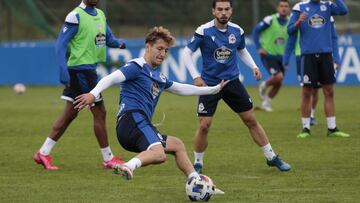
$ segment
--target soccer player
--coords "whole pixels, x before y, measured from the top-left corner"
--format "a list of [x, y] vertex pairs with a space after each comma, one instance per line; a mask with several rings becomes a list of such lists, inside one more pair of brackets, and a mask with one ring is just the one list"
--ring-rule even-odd
[[[290, 10], [290, 4], [288, 0], [278, 0], [277, 9], [277, 13], [267, 16], [254, 28], [253, 34], [253, 38], [259, 54], [264, 65], [271, 77], [265, 81], [262, 81], [259, 86], [259, 94], [262, 101], [260, 108], [268, 112], [272, 112], [271, 102], [278, 93], [281, 87], [285, 72], [285, 69], [283, 65], [282, 60], [285, 48], [285, 44], [287, 40], [288, 36], [287, 31], [287, 27], [289, 18], [288, 17]], [[270, 88], [269, 92], [265, 92], [269, 86]]]
[[[199, 123], [195, 135], [195, 150], [194, 154], [195, 158], [194, 167], [199, 173], [202, 170], [204, 153], [208, 145], [208, 134], [217, 106], [219, 100], [223, 99], [228, 106], [237, 114], [249, 130], [252, 137], [255, 142], [263, 151], [269, 166], [275, 166], [282, 171], [289, 171], [292, 167], [278, 157], [273, 150], [266, 134], [261, 125], [257, 121], [254, 114], [252, 100], [239, 79], [239, 70], [237, 66], [237, 52], [245, 64], [253, 70], [253, 74], [257, 81], [261, 78], [262, 74], [250, 55], [245, 46], [245, 38], [243, 29], [237, 25], [229, 21], [232, 14], [232, 0], [213, 0], [212, 11], [215, 18], [209, 22], [204, 24], [197, 28], [194, 35], [189, 43], [184, 50], [183, 55], [186, 66], [191, 74], [195, 85], [200, 86], [214, 85], [223, 80], [231, 80], [227, 86], [218, 94], [212, 95], [200, 96], [198, 102], [198, 111]], [[201, 51], [203, 62], [203, 68], [200, 76], [196, 69], [191, 56], [199, 47]]]
[[[283, 63], [284, 67], [289, 67], [289, 61], [291, 53], [295, 50], [296, 62], [297, 77], [299, 81], [301, 88], [303, 85], [301, 74], [301, 53], [300, 46], [298, 38], [299, 32], [298, 34], [294, 34], [289, 37], [286, 43], [286, 47], [283, 59]], [[338, 44], [338, 36], [336, 32], [335, 26], [335, 22], [333, 17], [331, 17], [332, 42], [333, 50], [333, 56], [335, 69], [339, 68], [340, 66], [340, 60]], [[311, 107], [310, 122], [310, 126], [316, 125], [315, 112], [316, 107], [318, 102], [318, 91], [321, 86], [319, 83], [315, 88], [313, 88], [311, 96]]]
[[311, 0], [298, 3], [293, 7], [293, 10], [288, 27], [288, 31], [289, 35], [296, 35], [299, 29], [300, 35], [301, 59], [302, 73], [302, 79], [303, 83], [301, 107], [303, 131], [297, 136], [300, 138], [305, 138], [310, 136], [311, 93], [313, 88], [321, 83], [324, 95], [324, 108], [327, 119], [327, 136], [332, 137], [349, 137], [349, 134], [341, 131], [337, 128], [335, 115], [334, 92], [334, 84], [336, 81], [332, 53], [333, 53], [331, 23], [331, 16], [338, 15], [347, 15], [348, 9], [343, 0], [336, 0], [333, 2], [328, 1], [326, 2], [318, 0]]
[[[39, 151], [35, 153], [34, 158], [35, 162], [43, 165], [45, 169], [58, 171], [59, 167], [53, 165], [50, 153], [54, 146], [74, 119], [77, 117], [78, 113], [74, 108], [74, 101], [76, 96], [89, 91], [96, 85], [97, 81], [96, 69], [98, 62], [104, 62], [106, 59], [106, 46], [117, 48], [125, 48], [124, 40], [115, 38], [112, 33], [110, 27], [107, 25], [104, 13], [96, 7], [98, 0], [83, 0], [80, 5], [67, 15], [56, 43], [56, 53], [60, 69], [60, 82], [66, 86], [61, 97], [66, 101], [64, 110], [60, 116], [55, 122], [49, 135], [41, 147]], [[103, 167], [112, 169], [115, 165], [123, 163], [120, 159], [114, 156], [109, 146], [105, 122], [106, 112], [101, 95], [99, 95], [94, 104], [90, 109], [93, 116], [93, 122], [95, 134], [103, 157]], [[70, 49], [70, 57], [66, 60], [66, 53], [68, 45]]]
[[120, 106], [117, 118], [117, 126], [116, 128], [118, 140], [122, 147], [129, 151], [140, 153], [124, 164], [116, 166], [115, 173], [122, 175], [126, 179], [132, 179], [134, 170], [142, 166], [153, 164], [159, 164], [165, 162], [167, 153], [175, 156], [175, 160], [178, 167], [188, 178], [200, 176], [194, 169], [189, 159], [183, 142], [178, 138], [160, 133], [151, 123], [152, 117], [161, 93], [165, 90], [169, 92], [181, 95], [195, 95], [216, 94], [227, 82], [221, 81], [218, 85], [211, 87], [200, 87], [174, 82], [169, 80], [160, 72], [159, 67], [166, 57], [169, 47], [175, 44], [175, 39], [168, 30], [161, 27], [154, 27], [147, 35], [145, 39], [145, 53], [143, 57], [132, 60], [118, 70], [102, 79], [90, 93], [84, 94], [77, 97], [75, 102], [76, 104], [75, 108], [81, 110], [84, 106], [92, 104], [100, 94], [104, 90], [114, 84], [121, 83], [120, 102]]

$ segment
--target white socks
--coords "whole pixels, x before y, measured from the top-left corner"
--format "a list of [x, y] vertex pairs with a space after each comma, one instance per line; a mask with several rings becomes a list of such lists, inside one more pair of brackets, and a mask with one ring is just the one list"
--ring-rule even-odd
[[315, 118], [315, 109], [312, 108], [311, 111], [311, 115], [310, 116], [311, 118]]
[[124, 164], [132, 171], [133, 171], [138, 168], [140, 168], [142, 164], [140, 159], [139, 159], [135, 157], [136, 158], [133, 158]]
[[190, 179], [192, 177], [196, 177], [197, 178], [201, 176], [195, 171], [194, 171], [188, 175], [188, 179]]
[[195, 152], [194, 153], [195, 160], [194, 163], [201, 163], [199, 164], [203, 165], [203, 162], [204, 152], [199, 153]]
[[336, 117], [327, 117], [327, 123], [328, 129], [332, 129], [331, 130], [336, 128]]
[[303, 128], [311, 129], [310, 128], [310, 117], [305, 117], [307, 118], [303, 117], [302, 118], [302, 122]]
[[109, 145], [108, 147], [102, 148], [100, 150], [102, 154], [103, 158], [104, 161], [108, 161], [112, 160], [114, 156], [113, 155], [112, 151], [111, 150]]
[[45, 141], [41, 147], [39, 151], [40, 153], [41, 154], [46, 156], [49, 155], [52, 149], [56, 143], [57, 142], [51, 139], [52, 138], [47, 137]]
[[266, 144], [265, 146], [261, 147], [265, 156], [267, 159], [268, 160], [272, 160], [276, 155], [273, 150], [270, 144], [271, 143]]

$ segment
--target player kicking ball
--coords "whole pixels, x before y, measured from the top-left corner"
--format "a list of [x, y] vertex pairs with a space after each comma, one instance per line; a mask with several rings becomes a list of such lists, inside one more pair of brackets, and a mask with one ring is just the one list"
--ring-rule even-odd
[[114, 173], [122, 175], [127, 180], [132, 179], [134, 170], [142, 166], [164, 163], [166, 160], [166, 154], [171, 154], [175, 156], [175, 160], [178, 167], [188, 178], [199, 177], [187, 155], [186, 149], [183, 143], [179, 138], [162, 134], [152, 125], [151, 120], [160, 95], [165, 90], [180, 95], [200, 95], [215, 94], [219, 92], [228, 82], [221, 81], [218, 85], [210, 87], [199, 87], [191, 85], [174, 82], [169, 80], [160, 72], [159, 67], [165, 59], [169, 48], [175, 44], [175, 39], [168, 30], [161, 27], [154, 27], [147, 35], [145, 41], [145, 53], [143, 57], [132, 60], [118, 70], [102, 79], [90, 93], [84, 94], [77, 97], [75, 103], [75, 107], [79, 111], [88, 105], [92, 104], [102, 91], [114, 84], [121, 83], [120, 102], [120, 106], [117, 118], [117, 138], [122, 147], [129, 151], [140, 153], [124, 164], [116, 166]]

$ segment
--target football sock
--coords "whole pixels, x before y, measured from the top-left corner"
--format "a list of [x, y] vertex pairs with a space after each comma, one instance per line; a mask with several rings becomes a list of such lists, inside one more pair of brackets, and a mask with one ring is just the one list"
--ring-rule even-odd
[[327, 117], [327, 123], [328, 129], [335, 129], [336, 127], [336, 117]]
[[306, 128], [310, 130], [310, 117], [302, 117], [302, 122], [303, 128]]
[[194, 152], [195, 162], [193, 163], [201, 163], [199, 164], [203, 165], [203, 162], [204, 152], [198, 153], [199, 152]]
[[41, 147], [39, 151], [41, 152], [39, 153], [46, 156], [49, 155], [52, 149], [56, 143], [57, 142], [51, 139], [52, 138], [47, 137], [45, 141]]
[[196, 177], [196, 178], [201, 176], [195, 171], [194, 171], [188, 175], [188, 179], [190, 179], [192, 177]]
[[311, 118], [315, 118], [315, 109], [312, 108], [311, 111], [311, 115], [310, 116]]
[[266, 145], [261, 147], [265, 156], [267, 159], [268, 160], [272, 160], [276, 155], [273, 150], [270, 143], [266, 144]]
[[100, 149], [103, 157], [104, 162], [105, 161], [110, 161], [114, 157], [112, 152], [110, 148], [110, 146], [103, 148]]
[[133, 158], [124, 164], [132, 171], [136, 169], [141, 167], [142, 164], [140, 159], [139, 159], [135, 157], [136, 158]]
[[270, 97], [266, 95], [264, 99], [265, 102], [270, 103], [272, 101], [272, 97], [271, 99]]

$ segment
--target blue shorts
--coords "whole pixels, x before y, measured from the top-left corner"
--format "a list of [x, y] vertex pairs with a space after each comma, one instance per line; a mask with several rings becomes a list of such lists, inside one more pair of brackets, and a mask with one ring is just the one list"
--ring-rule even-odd
[[238, 113], [247, 111], [253, 108], [252, 100], [246, 90], [238, 78], [229, 82], [219, 93], [212, 95], [204, 95], [199, 97], [198, 104], [198, 110], [197, 112], [199, 117], [210, 117], [214, 115], [217, 107], [218, 101], [222, 98], [228, 106], [235, 112]]
[[285, 73], [285, 69], [282, 63], [282, 57], [279, 56], [267, 55], [263, 57], [261, 57], [261, 59], [263, 64], [267, 70], [270, 75], [273, 76], [280, 72], [284, 74]]
[[[66, 101], [74, 102], [76, 97], [82, 94], [90, 92], [96, 85], [98, 81], [96, 70], [75, 70], [69, 69], [70, 81], [70, 86], [66, 87], [65, 88], [61, 97], [61, 99], [68, 100]], [[101, 93], [99, 97], [95, 99], [95, 103], [101, 103], [103, 99], [102, 98]]]
[[148, 150], [152, 146], [160, 144], [165, 148], [166, 144], [167, 136], [162, 134], [152, 125], [150, 121], [146, 116], [144, 112], [140, 110], [131, 110], [122, 113], [118, 118], [116, 130], [118, 140], [121, 146], [125, 149], [132, 152], [140, 152]]

